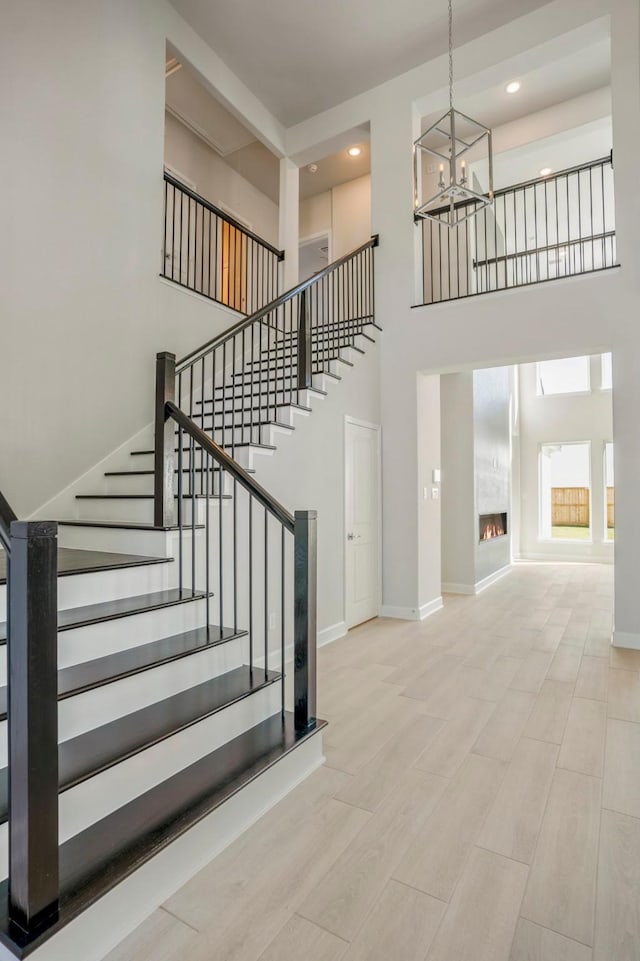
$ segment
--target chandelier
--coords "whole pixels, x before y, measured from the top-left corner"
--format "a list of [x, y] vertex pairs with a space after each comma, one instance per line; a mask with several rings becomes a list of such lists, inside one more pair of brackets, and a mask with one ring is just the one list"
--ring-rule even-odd
[[[425, 131], [413, 144], [414, 210], [414, 219], [429, 219], [451, 228], [474, 216], [482, 209], [493, 204], [493, 172], [492, 133], [490, 128], [455, 109], [453, 105], [453, 25], [452, 0], [448, 0], [449, 51], [449, 110]], [[481, 193], [472, 189], [465, 154], [484, 141], [488, 157], [488, 193]], [[436, 193], [428, 199], [422, 199], [422, 186], [423, 180], [422, 159], [425, 153], [439, 162], [439, 176]], [[482, 151], [483, 147], [479, 146], [475, 154]]]

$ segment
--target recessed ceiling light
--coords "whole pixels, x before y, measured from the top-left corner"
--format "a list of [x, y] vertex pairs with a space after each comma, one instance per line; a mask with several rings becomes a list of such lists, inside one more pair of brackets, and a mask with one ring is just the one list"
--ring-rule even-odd
[[347, 152], [348, 152], [349, 156], [354, 157], [358, 157], [361, 153], [362, 152], [360, 147], [358, 146], [353, 146], [349, 148]]
[[548, 167], [544, 167], [540, 171], [539, 170], [540, 176], [545, 177], [549, 176], [552, 172], [552, 168]]
[[307, 169], [309, 173], [314, 174], [318, 171], [318, 166], [316, 163], [312, 163], [307, 166]]
[[521, 87], [521, 83], [518, 81], [513, 81], [508, 83], [505, 89], [508, 94], [514, 94], [518, 92]]

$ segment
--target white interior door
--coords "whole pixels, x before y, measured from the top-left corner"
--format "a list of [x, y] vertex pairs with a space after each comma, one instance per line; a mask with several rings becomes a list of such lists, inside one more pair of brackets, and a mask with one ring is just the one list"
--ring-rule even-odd
[[345, 525], [346, 621], [349, 628], [379, 615], [379, 553], [380, 433], [378, 427], [347, 419], [345, 426]]

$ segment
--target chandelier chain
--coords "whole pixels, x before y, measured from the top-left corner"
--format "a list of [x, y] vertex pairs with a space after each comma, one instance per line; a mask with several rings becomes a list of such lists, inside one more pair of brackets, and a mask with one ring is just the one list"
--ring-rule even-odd
[[452, 0], [448, 0], [448, 18], [449, 58], [449, 101], [450, 109], [453, 109], [453, 23]]

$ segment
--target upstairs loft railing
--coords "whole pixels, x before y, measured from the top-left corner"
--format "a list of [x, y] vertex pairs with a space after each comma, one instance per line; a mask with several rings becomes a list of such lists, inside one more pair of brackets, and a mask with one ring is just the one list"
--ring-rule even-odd
[[617, 265], [612, 157], [611, 156], [496, 191], [493, 206], [481, 208], [475, 200], [458, 205], [459, 214], [478, 208], [477, 214], [452, 229], [429, 220], [420, 220], [422, 232], [423, 304], [430, 304], [602, 270]]
[[177, 284], [242, 313], [250, 315], [274, 299], [279, 293], [279, 264], [284, 258], [284, 252], [277, 249], [249, 230], [245, 226], [165, 172], [164, 177], [164, 222], [161, 275]]
[[[313, 386], [313, 376], [321, 373], [342, 348], [351, 346], [367, 325], [374, 322], [374, 251], [379, 238], [373, 237], [360, 247], [336, 261], [182, 359], [176, 366], [175, 403], [234, 458], [238, 448], [251, 443], [259, 443], [261, 429], [268, 420], [277, 421], [278, 409], [300, 401], [301, 392]], [[163, 523], [158, 515], [155, 523]]]
[[0, 492], [0, 544], [4, 550], [6, 566], [7, 718], [8, 736], [8, 921], [16, 942], [54, 923], [58, 917], [59, 886], [57, 623], [57, 524], [50, 522], [20, 522], [4, 496]]

